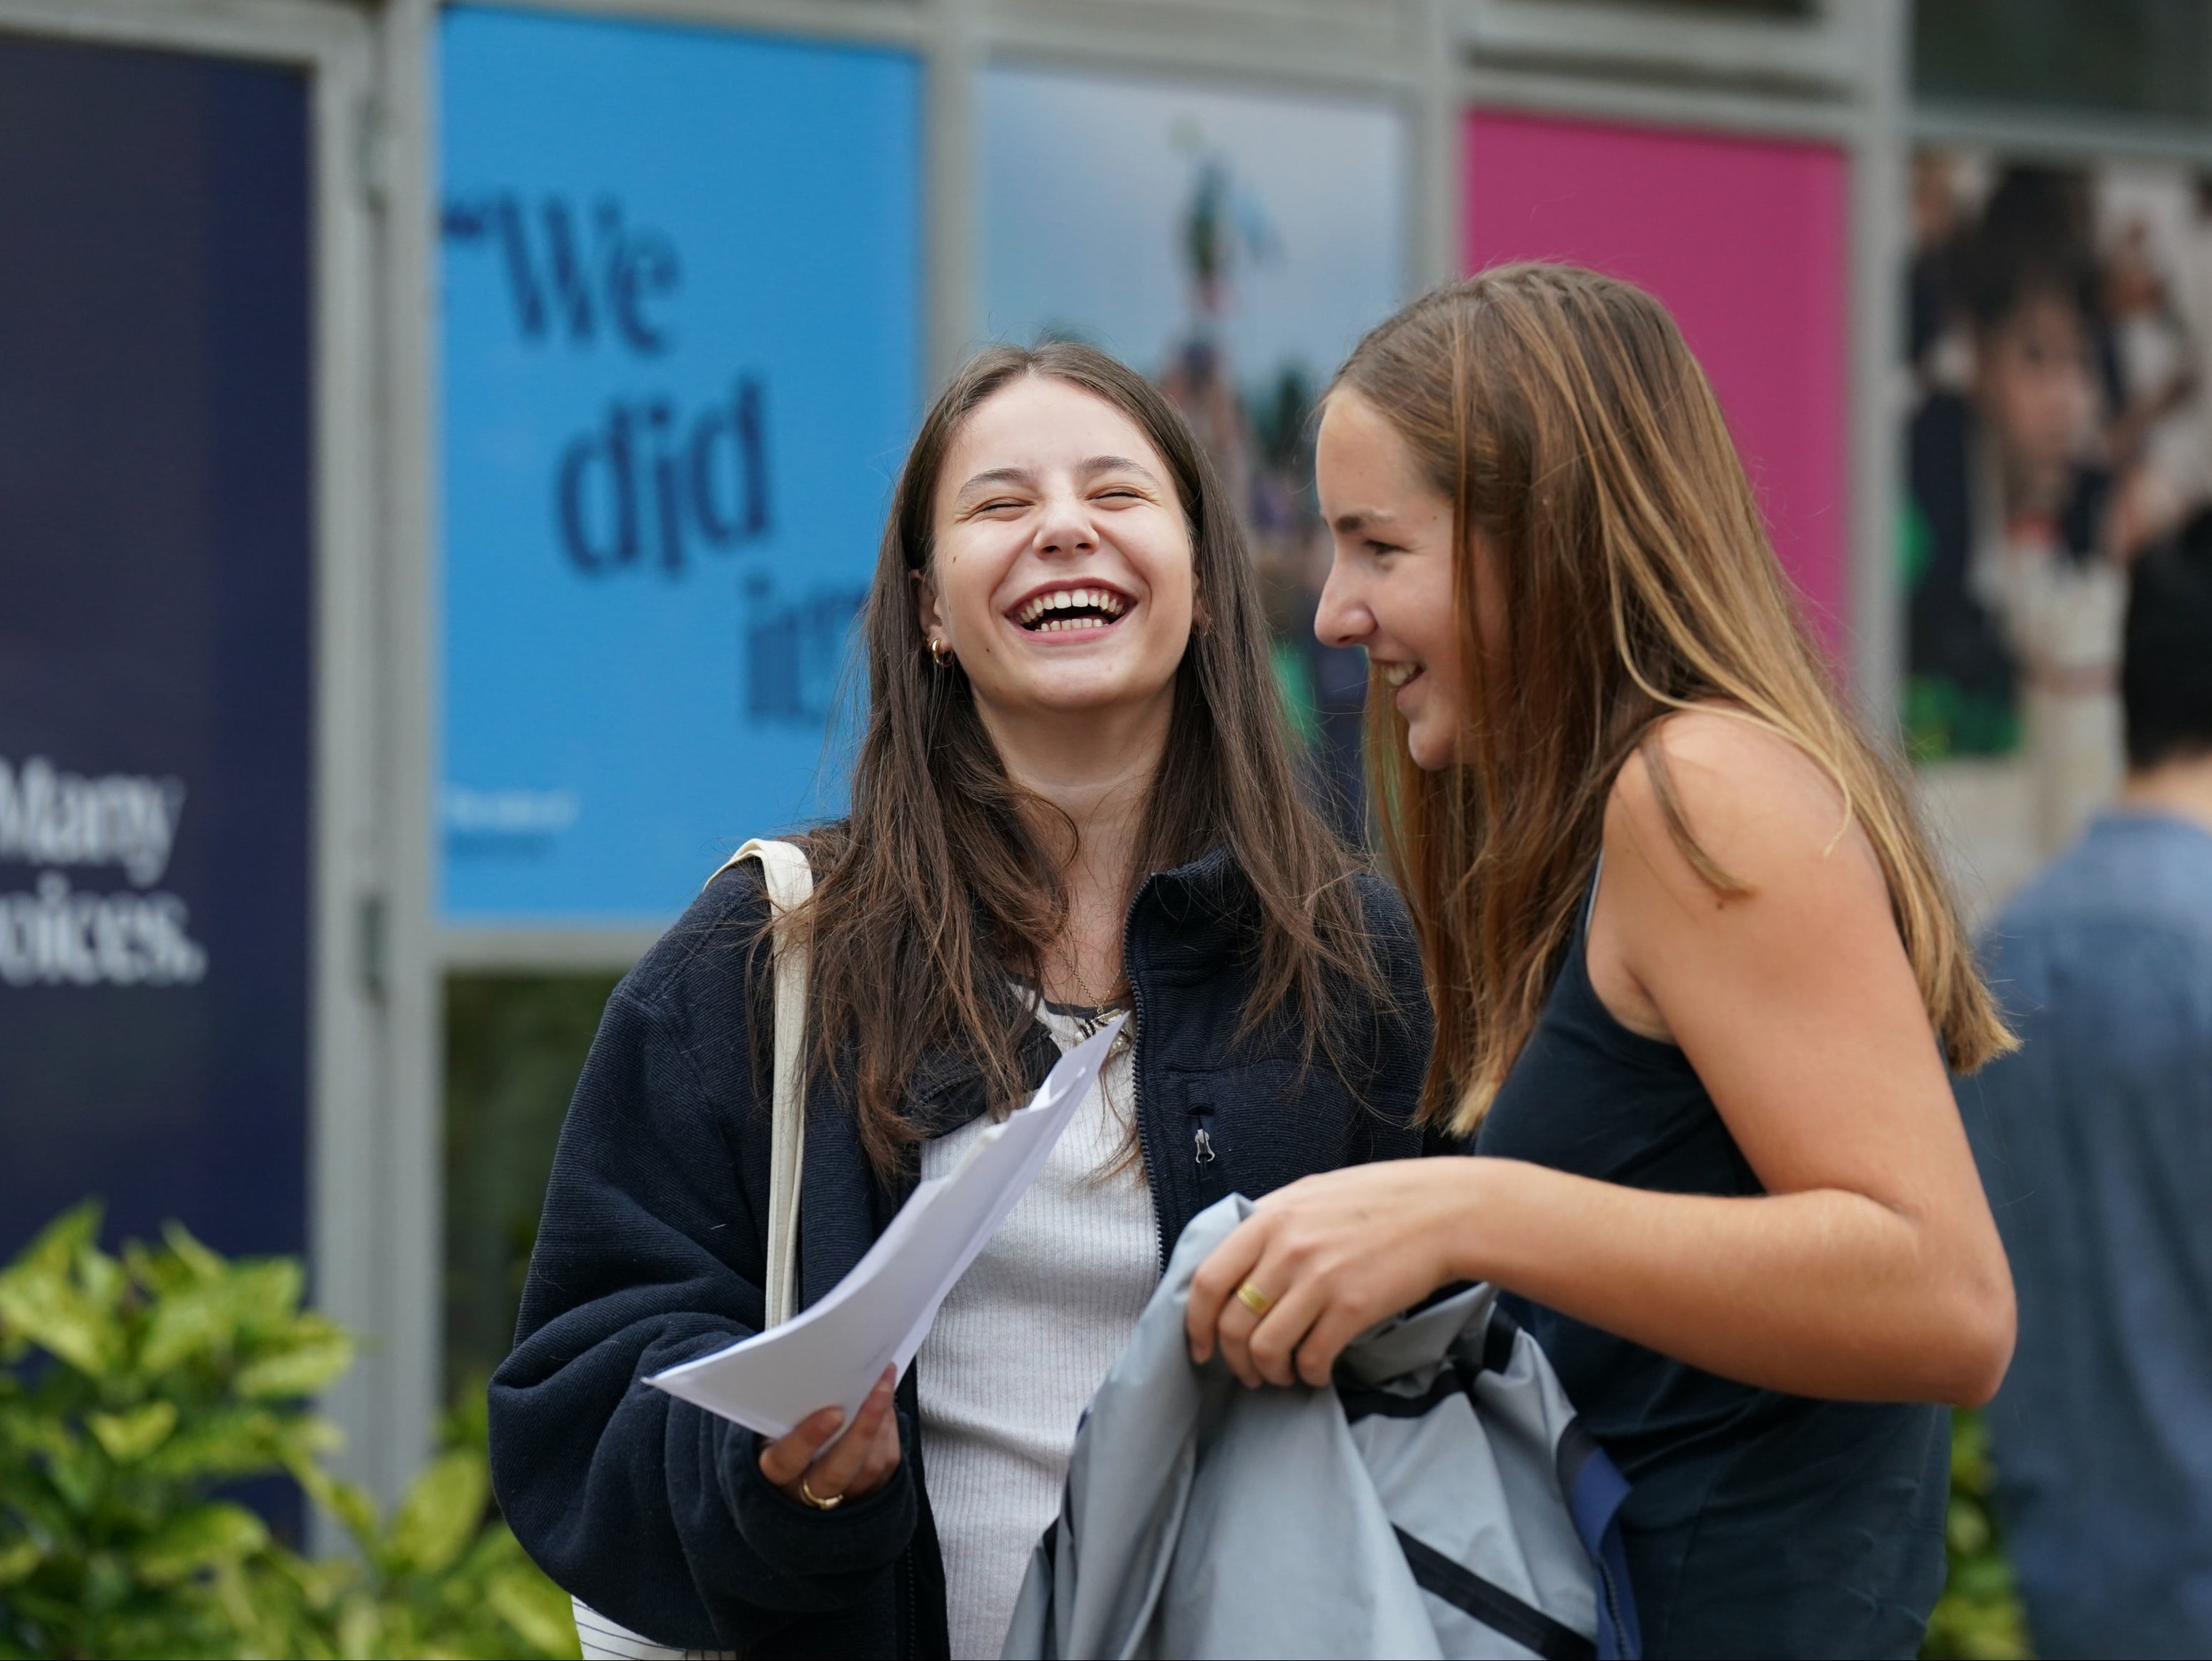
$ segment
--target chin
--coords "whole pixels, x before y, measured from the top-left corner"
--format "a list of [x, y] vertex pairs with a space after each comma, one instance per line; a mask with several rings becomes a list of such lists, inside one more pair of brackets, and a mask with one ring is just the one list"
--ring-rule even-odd
[[1061, 714], [1076, 714], [1101, 711], [1143, 699], [1145, 693], [1116, 683], [1085, 681], [1040, 685], [1027, 688], [1028, 700], [1036, 708]]
[[1456, 745], [1447, 737], [1442, 739], [1417, 727], [1409, 727], [1407, 742], [1409, 756], [1418, 768], [1428, 772], [1442, 771], [1453, 765], [1456, 759]]

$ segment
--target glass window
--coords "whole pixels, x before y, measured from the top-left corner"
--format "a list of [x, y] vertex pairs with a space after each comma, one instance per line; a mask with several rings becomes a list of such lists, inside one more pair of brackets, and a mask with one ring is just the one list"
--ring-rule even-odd
[[1914, 7], [1913, 77], [1916, 94], [1926, 99], [2045, 106], [2179, 119], [2200, 119], [2212, 114], [2212, 9], [2197, 0], [2100, 0], [2088, 6], [2072, 0], [1942, 0]]

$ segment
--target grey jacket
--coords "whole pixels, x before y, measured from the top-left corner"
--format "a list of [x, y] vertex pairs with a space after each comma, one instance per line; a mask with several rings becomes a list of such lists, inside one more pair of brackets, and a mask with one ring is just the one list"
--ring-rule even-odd
[[1007, 1658], [1291, 1657], [1636, 1657], [1640, 1645], [1615, 1515], [1627, 1485], [1578, 1423], [1541, 1350], [1496, 1306], [1494, 1288], [1478, 1285], [1385, 1325], [1347, 1349], [1332, 1387], [1243, 1390], [1218, 1359], [1203, 1369], [1189, 1362], [1182, 1323], [1196, 1267], [1252, 1208], [1235, 1195], [1202, 1212], [1183, 1232], [1162, 1283], [1085, 1416], [1074, 1450], [1061, 1513], [1034, 1555], [1003, 1654]]

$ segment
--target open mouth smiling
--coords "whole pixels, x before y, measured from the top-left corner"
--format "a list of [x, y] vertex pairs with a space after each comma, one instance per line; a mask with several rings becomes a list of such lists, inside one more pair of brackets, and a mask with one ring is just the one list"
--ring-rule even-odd
[[1119, 591], [1094, 582], [1053, 588], [1034, 593], [1007, 612], [1009, 619], [1026, 632], [1041, 635], [1102, 631], [1118, 624], [1135, 602]]

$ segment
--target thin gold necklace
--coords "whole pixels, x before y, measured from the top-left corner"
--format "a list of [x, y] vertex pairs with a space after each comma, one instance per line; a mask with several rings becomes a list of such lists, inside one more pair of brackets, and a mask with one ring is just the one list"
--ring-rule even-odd
[[1071, 951], [1067, 958], [1067, 966], [1083, 1001], [1083, 1007], [1090, 1012], [1087, 1015], [1076, 1017], [1079, 1043], [1094, 1036], [1109, 1023], [1115, 1011], [1098, 1001], [1079, 965], [1076, 955]]

